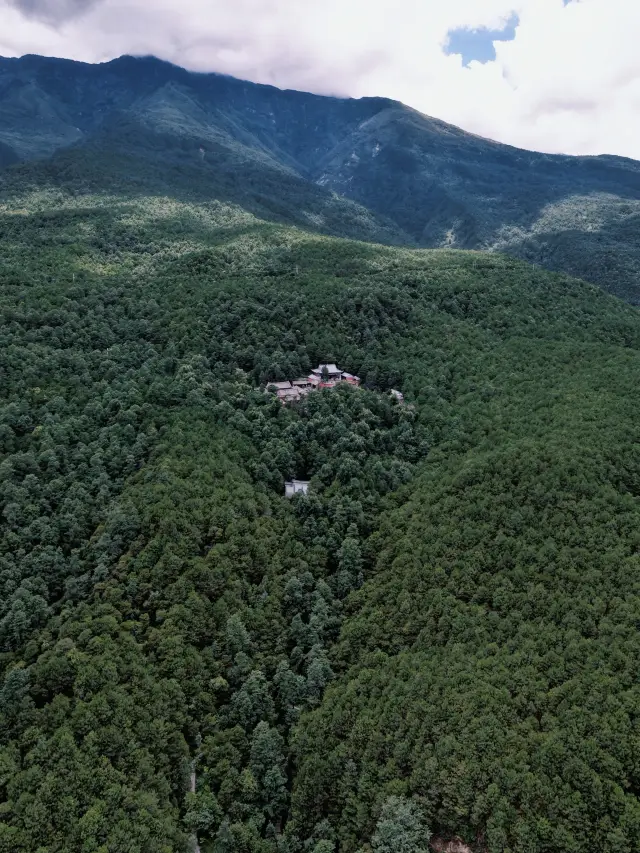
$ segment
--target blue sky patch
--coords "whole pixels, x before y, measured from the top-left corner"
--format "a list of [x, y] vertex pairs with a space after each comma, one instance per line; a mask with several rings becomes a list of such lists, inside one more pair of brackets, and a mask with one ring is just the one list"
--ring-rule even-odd
[[449, 31], [447, 43], [444, 47], [444, 51], [447, 55], [458, 54], [462, 55], [463, 65], [467, 66], [473, 61], [484, 63], [496, 60], [496, 53], [493, 41], [509, 41], [515, 38], [516, 27], [519, 23], [519, 16], [514, 12], [502, 29], [479, 28], [475, 29], [465, 28], [457, 28]]

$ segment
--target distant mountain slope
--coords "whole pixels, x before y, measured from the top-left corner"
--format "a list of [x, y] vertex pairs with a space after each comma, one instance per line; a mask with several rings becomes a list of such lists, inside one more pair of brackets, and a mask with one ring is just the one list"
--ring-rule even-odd
[[258, 85], [215, 74], [194, 74], [156, 59], [124, 57], [99, 66], [26, 55], [20, 59], [0, 59], [0, 166], [7, 166], [17, 157], [25, 161], [45, 160], [48, 165], [22, 167], [5, 178], [4, 194], [49, 184], [78, 192], [112, 188], [115, 183], [133, 193], [155, 193], [230, 201], [263, 218], [292, 223], [328, 233], [381, 242], [503, 251], [552, 269], [567, 271], [593, 281], [632, 302], [640, 303], [640, 164], [623, 158], [554, 156], [525, 151], [485, 140], [384, 98], [336, 99]]
[[554, 269], [564, 270], [594, 281], [633, 301], [638, 301], [640, 198], [640, 164], [623, 158], [553, 156], [520, 150], [479, 138], [395, 104], [366, 122], [324, 161], [320, 182], [393, 219], [418, 245], [501, 250]]
[[20, 157], [7, 145], [3, 143], [0, 143], [0, 168], [4, 168], [18, 162]]

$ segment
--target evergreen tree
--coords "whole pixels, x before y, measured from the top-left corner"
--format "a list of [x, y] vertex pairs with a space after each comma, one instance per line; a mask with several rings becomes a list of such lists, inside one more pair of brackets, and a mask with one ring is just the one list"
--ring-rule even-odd
[[371, 843], [373, 853], [429, 853], [429, 841], [431, 834], [426, 824], [423, 813], [417, 803], [402, 797], [392, 796], [387, 799], [383, 805]]

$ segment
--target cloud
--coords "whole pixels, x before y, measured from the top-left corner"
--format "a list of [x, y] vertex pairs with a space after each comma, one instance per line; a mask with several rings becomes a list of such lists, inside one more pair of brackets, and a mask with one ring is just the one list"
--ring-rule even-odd
[[[61, 23], [69, 19], [80, 15], [97, 4], [101, 0], [8, 0], [7, 5], [17, 10], [28, 18], [36, 19], [52, 25]], [[0, 2], [0, 10], [2, 5]]]
[[[640, 27], [640, 5], [624, 0], [469, 0], [271, 0], [93, 0], [0, 0], [0, 55], [39, 53], [96, 62], [124, 54], [153, 54], [193, 70], [222, 72], [264, 83], [327, 94], [389, 96], [473, 132], [511, 144], [551, 152], [620, 154], [640, 159], [640, 55], [635, 44]], [[461, 30], [498, 34], [483, 63], [452, 50], [451, 34]], [[500, 40], [499, 34], [517, 16], [518, 24], [511, 40]]]

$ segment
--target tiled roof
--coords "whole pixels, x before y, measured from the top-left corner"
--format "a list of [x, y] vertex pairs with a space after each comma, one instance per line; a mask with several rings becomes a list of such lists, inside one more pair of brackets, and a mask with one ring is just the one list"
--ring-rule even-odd
[[312, 371], [316, 374], [321, 374], [325, 368], [329, 374], [338, 374], [342, 371], [334, 364], [320, 364], [317, 368]]

